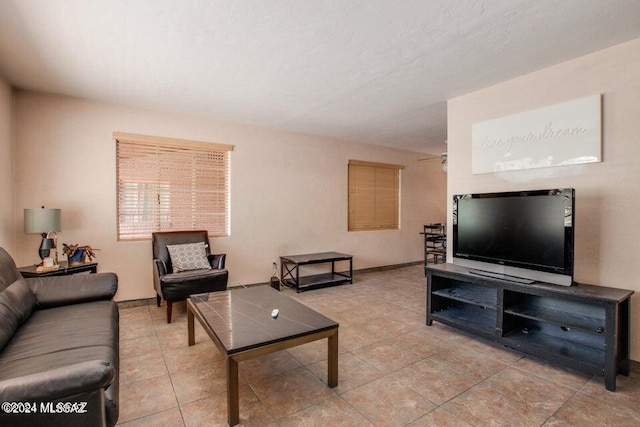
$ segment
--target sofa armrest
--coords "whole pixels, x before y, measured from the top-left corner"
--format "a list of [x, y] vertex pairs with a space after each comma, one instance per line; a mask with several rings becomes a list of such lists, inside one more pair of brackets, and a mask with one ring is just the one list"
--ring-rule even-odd
[[94, 360], [55, 369], [40, 373], [0, 381], [0, 402], [11, 402], [0, 407], [0, 425], [30, 426], [35, 425], [45, 425], [51, 427], [97, 426], [110, 427], [117, 421], [108, 418], [105, 406], [105, 390], [116, 378], [115, 366], [102, 361]]
[[116, 375], [115, 368], [112, 364], [98, 360], [92, 360], [29, 375], [17, 377], [0, 381], [0, 402], [36, 401], [48, 401], [91, 392], [108, 387], [113, 381]]
[[212, 268], [217, 269], [225, 269], [226, 254], [211, 254], [209, 255], [208, 256], [208, 260]]
[[153, 259], [154, 263], [158, 276], [161, 277], [166, 274], [167, 274], [167, 270], [166, 265], [163, 260], [157, 259]]
[[97, 273], [93, 274], [79, 274], [63, 276], [57, 276], [25, 279], [36, 297], [36, 308], [45, 308], [71, 304], [89, 302], [103, 300], [111, 300], [114, 296], [117, 290], [118, 280], [117, 275], [113, 273]]

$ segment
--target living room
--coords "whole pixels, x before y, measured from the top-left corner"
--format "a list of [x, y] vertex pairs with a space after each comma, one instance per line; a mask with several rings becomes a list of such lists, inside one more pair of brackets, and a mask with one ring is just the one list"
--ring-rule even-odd
[[[451, 91], [446, 98], [446, 132], [421, 149], [376, 145], [350, 138], [315, 135], [309, 131], [281, 130], [278, 126], [254, 125], [177, 108], [173, 111], [145, 106], [144, 101], [129, 104], [127, 99], [93, 100], [64, 93], [65, 81], [54, 89], [20, 84], [12, 61], [24, 60], [57, 63], [37, 48], [17, 56], [0, 56], [0, 176], [0, 243], [21, 266], [37, 262], [38, 236], [23, 233], [22, 209], [43, 206], [63, 209], [61, 241], [90, 245], [98, 250], [99, 271], [117, 273], [119, 280], [116, 302], [146, 300], [154, 297], [150, 241], [117, 241], [115, 131], [232, 145], [230, 235], [211, 240], [212, 250], [228, 255], [229, 287], [266, 282], [273, 273], [272, 265], [283, 255], [334, 250], [354, 254], [355, 270], [414, 263], [422, 260], [422, 225], [433, 222], [450, 223], [453, 194], [545, 188], [576, 188], [576, 225], [575, 281], [640, 291], [640, 286], [634, 279], [640, 272], [634, 257], [640, 237], [634, 214], [640, 209], [636, 186], [640, 173], [636, 163], [640, 156], [638, 144], [640, 105], [640, 35], [590, 44], [588, 50], [578, 49], [561, 61], [543, 61], [536, 67], [466, 92]], [[471, 127], [474, 123], [596, 94], [602, 94], [602, 163], [472, 175]], [[401, 219], [399, 229], [374, 232], [347, 232], [347, 161], [352, 159], [405, 165], [402, 174]], [[631, 359], [640, 361], [640, 317], [636, 315], [636, 296], [631, 299]], [[439, 160], [419, 162], [418, 159], [447, 151], [448, 172], [443, 174]], [[62, 62], [83, 54], [83, 44], [71, 46]], [[68, 80], [83, 80], [100, 86], [100, 82], [70, 72]], [[13, 40], [4, 32], [2, 53]], [[58, 70], [51, 68], [45, 71], [54, 75]], [[94, 58], [100, 50], [86, 54]], [[494, 57], [488, 54], [487, 67]]]

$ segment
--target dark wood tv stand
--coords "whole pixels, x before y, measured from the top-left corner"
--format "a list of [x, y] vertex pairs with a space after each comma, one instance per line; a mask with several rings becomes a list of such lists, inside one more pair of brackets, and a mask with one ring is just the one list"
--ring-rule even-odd
[[592, 374], [604, 375], [606, 390], [615, 391], [617, 373], [629, 376], [630, 326], [629, 300], [634, 291], [583, 284], [568, 287], [538, 282], [530, 284], [519, 284], [495, 278], [471, 275], [467, 268], [450, 264], [427, 266], [427, 306], [426, 323], [430, 326], [434, 320], [494, 341], [511, 348], [569, 368]]

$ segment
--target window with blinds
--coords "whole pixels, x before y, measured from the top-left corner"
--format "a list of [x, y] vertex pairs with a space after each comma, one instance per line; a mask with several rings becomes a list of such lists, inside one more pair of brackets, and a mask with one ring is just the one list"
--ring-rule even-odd
[[349, 160], [348, 167], [348, 231], [355, 231], [399, 229], [400, 185], [400, 171], [405, 166], [380, 163], [376, 163], [354, 160]]
[[149, 239], [153, 231], [207, 230], [210, 237], [229, 236], [229, 199], [230, 153], [234, 146], [121, 133], [113, 133], [116, 142], [117, 179], [118, 240], [134, 240]]

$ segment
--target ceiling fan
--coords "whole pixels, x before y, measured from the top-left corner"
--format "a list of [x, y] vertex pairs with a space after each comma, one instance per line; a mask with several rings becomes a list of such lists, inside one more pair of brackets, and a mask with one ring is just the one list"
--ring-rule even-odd
[[448, 167], [447, 160], [448, 154], [447, 152], [443, 152], [440, 156], [436, 156], [423, 158], [419, 158], [418, 160], [419, 162], [424, 161], [439, 159], [441, 160], [441, 165], [443, 172], [447, 172]]
[[[419, 158], [418, 161], [426, 161], [436, 159], [440, 159], [441, 161], [441, 165], [443, 172], [447, 172], [448, 168], [448, 164], [447, 160], [448, 156], [448, 152], [445, 151], [440, 154], [440, 156], [435, 156], [424, 158]], [[446, 138], [444, 141], [445, 146], [447, 145], [448, 141]]]

